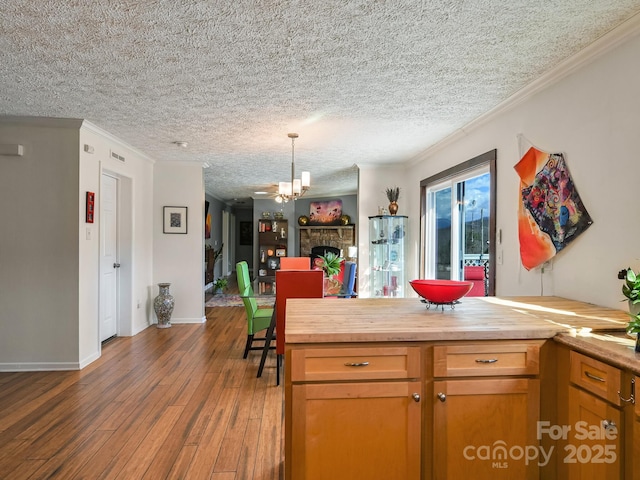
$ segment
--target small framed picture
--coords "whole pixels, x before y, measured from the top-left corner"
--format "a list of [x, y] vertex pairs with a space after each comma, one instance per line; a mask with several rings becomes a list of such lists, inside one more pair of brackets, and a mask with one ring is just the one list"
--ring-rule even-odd
[[187, 234], [187, 207], [164, 206], [163, 209], [163, 233], [168, 234]]
[[276, 248], [275, 253], [277, 257], [287, 256], [286, 255], [286, 249], [284, 248]]

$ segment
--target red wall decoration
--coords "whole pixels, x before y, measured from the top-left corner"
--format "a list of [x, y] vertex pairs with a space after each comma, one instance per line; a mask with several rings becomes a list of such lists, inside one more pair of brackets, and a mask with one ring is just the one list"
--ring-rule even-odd
[[94, 218], [95, 198], [95, 192], [86, 192], [86, 223], [94, 223]]

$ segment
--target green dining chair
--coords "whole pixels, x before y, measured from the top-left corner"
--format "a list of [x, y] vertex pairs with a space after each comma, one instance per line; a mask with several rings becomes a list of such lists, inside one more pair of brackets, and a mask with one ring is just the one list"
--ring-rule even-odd
[[[270, 324], [274, 313], [274, 308], [258, 308], [250, 279], [248, 265], [246, 261], [241, 261], [236, 264], [236, 272], [239, 291], [244, 304], [247, 318], [247, 331], [248, 335], [243, 357], [246, 359], [250, 350], [263, 350], [266, 337], [254, 337], [255, 333], [262, 331], [266, 331]], [[263, 342], [261, 346], [253, 346], [254, 341], [259, 342]]]

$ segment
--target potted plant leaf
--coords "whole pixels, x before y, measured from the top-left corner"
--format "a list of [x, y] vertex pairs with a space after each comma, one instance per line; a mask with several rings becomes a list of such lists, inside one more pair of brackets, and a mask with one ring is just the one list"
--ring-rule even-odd
[[326, 252], [325, 255], [318, 255], [321, 261], [319, 265], [325, 273], [324, 290], [325, 295], [336, 294], [340, 292], [341, 286], [340, 282], [333, 277], [340, 273], [341, 264], [345, 260], [338, 255], [332, 252]]
[[636, 337], [636, 342], [635, 351], [640, 352], [640, 321], [640, 275], [636, 274], [630, 267], [625, 270], [621, 270], [618, 274], [618, 278], [624, 280], [622, 287], [622, 292], [625, 298], [627, 299], [629, 307], [629, 312], [628, 314], [631, 318], [626, 329], [627, 333]]
[[228, 284], [228, 279], [223, 277], [219, 277], [213, 284], [213, 293], [215, 294], [219, 294], [223, 292], [223, 290], [227, 288]]
[[636, 274], [632, 268], [628, 268], [625, 270], [621, 270], [618, 275], [618, 278], [624, 280], [622, 287], [622, 293], [628, 299], [630, 313], [638, 314], [640, 309], [640, 275]]

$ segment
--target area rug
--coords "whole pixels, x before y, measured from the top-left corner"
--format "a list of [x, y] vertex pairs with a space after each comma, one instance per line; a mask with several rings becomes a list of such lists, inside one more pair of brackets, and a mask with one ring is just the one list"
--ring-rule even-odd
[[[209, 299], [205, 304], [205, 307], [209, 308], [216, 307], [228, 307], [243, 306], [242, 298], [238, 295], [231, 294], [229, 295], [222, 294], [218, 294]], [[275, 296], [271, 296], [269, 297], [255, 297], [258, 306], [268, 306], [273, 305], [275, 300]]]

